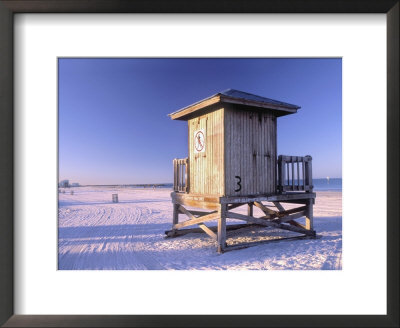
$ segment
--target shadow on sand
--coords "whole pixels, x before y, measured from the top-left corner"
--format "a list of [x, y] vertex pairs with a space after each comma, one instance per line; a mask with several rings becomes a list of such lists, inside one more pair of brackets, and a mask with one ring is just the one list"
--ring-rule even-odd
[[160, 200], [146, 199], [142, 199], [144, 200], [128, 201], [120, 201], [117, 203], [113, 203], [112, 201], [96, 202], [90, 202], [70, 201], [59, 201], [59, 207], [68, 206], [72, 206], [76, 205], [83, 206], [104, 205], [113, 205], [118, 206], [118, 204], [130, 204], [151, 203], [157, 203], [164, 202], [162, 203], [170, 202], [170, 199]]
[[139, 235], [148, 235], [164, 233], [164, 231], [170, 229], [171, 225], [166, 223], [162, 224], [141, 224], [111, 225], [87, 226], [65, 227], [59, 227], [58, 231], [58, 235], [59, 239], [82, 238], [98, 238], [125, 237]]

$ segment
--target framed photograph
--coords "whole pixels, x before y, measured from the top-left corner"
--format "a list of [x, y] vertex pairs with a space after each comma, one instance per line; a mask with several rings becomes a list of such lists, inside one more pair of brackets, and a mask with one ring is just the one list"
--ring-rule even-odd
[[62, 1], [0, 1], [1, 51], [0, 173], [1, 233], [0, 323], [6, 326], [215, 326], [398, 326], [398, 208], [399, 98], [398, 93], [399, 1], [304, 2], [303, 1], [207, 3], [111, 1], [76, 2]]

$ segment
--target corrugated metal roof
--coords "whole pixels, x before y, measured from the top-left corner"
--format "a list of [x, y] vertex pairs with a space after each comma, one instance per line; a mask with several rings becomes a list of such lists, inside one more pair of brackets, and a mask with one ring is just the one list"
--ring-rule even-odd
[[[278, 112], [280, 116], [294, 113], [301, 107], [296, 105], [287, 103], [264, 97], [233, 89], [229, 89], [222, 91], [178, 110], [168, 115], [171, 117], [180, 113], [183, 113], [190, 108], [212, 99], [212, 98], [217, 97], [221, 97], [220, 102], [231, 102], [228, 100], [236, 100], [246, 105], [251, 106], [257, 107], [259, 105], [268, 108], [268, 104], [277, 114]], [[186, 119], [190, 116], [187, 115], [193, 115], [193, 112], [191, 113], [183, 114], [175, 119]], [[201, 110], [203, 108], [200, 108], [195, 111]], [[247, 101], [249, 103], [244, 103]], [[205, 105], [206, 107], [210, 105]], [[226, 97], [223, 99], [221, 98]]]
[[268, 98], [259, 96], [245, 92], [233, 89], [228, 89], [223, 91], [222, 91], [216, 95], [220, 94], [234, 98], [257, 101], [268, 104], [276, 104], [274, 105], [284, 106], [289, 108], [298, 109], [301, 107], [299, 106], [283, 102]]

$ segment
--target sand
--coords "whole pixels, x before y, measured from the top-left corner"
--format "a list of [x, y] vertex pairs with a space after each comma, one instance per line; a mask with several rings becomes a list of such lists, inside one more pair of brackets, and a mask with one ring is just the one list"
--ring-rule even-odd
[[[244, 249], [218, 254], [214, 242], [205, 234], [190, 234], [176, 238], [165, 238], [164, 231], [171, 229], [172, 215], [172, 206], [169, 189], [146, 189], [91, 187], [78, 187], [68, 189], [59, 195], [59, 269], [66, 270], [239, 270], [340, 270], [342, 266], [341, 260], [342, 248], [342, 193], [338, 191], [317, 191], [316, 203], [314, 207], [314, 227], [321, 238], [268, 243]], [[293, 233], [269, 228], [254, 229], [246, 228], [235, 231], [233, 242], [245, 242], [293, 236]], [[112, 203], [112, 193], [118, 193], [119, 203]], [[245, 213], [245, 207], [236, 210], [240, 213]], [[228, 220], [229, 223], [243, 223], [235, 220]], [[255, 215], [260, 214], [259, 210], [255, 208]]]

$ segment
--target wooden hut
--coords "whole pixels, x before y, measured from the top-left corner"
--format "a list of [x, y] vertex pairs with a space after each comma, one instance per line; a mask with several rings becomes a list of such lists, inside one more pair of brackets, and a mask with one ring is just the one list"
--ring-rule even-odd
[[[188, 121], [188, 157], [184, 159], [174, 159], [174, 190], [171, 195], [173, 204], [173, 217], [172, 230], [166, 231], [167, 237], [173, 237], [192, 232], [205, 232], [217, 242], [219, 252], [248, 245], [227, 245], [227, 231], [251, 225], [272, 227], [297, 232], [302, 237], [314, 237], [313, 220], [313, 206], [315, 198], [312, 183], [312, 160], [310, 156], [277, 156], [277, 117], [296, 113], [300, 107], [290, 104], [231, 89], [228, 89], [170, 114], [171, 119]], [[247, 215], [236, 213], [231, 210], [242, 205], [248, 206]], [[243, 220], [245, 224], [225, 225], [228, 218]], [[281, 203], [293, 203], [302, 205], [293, 209], [285, 210]], [[258, 218], [253, 215], [253, 206], [260, 208], [264, 215]], [[218, 226], [210, 227], [205, 222], [218, 220]], [[189, 217], [186, 221], [179, 222], [180, 213]], [[302, 217], [306, 217], [305, 226], [295, 220]], [[198, 225], [195, 229], [181, 229], [192, 225]], [[195, 207], [203, 210], [190, 210], [186, 207]]]

